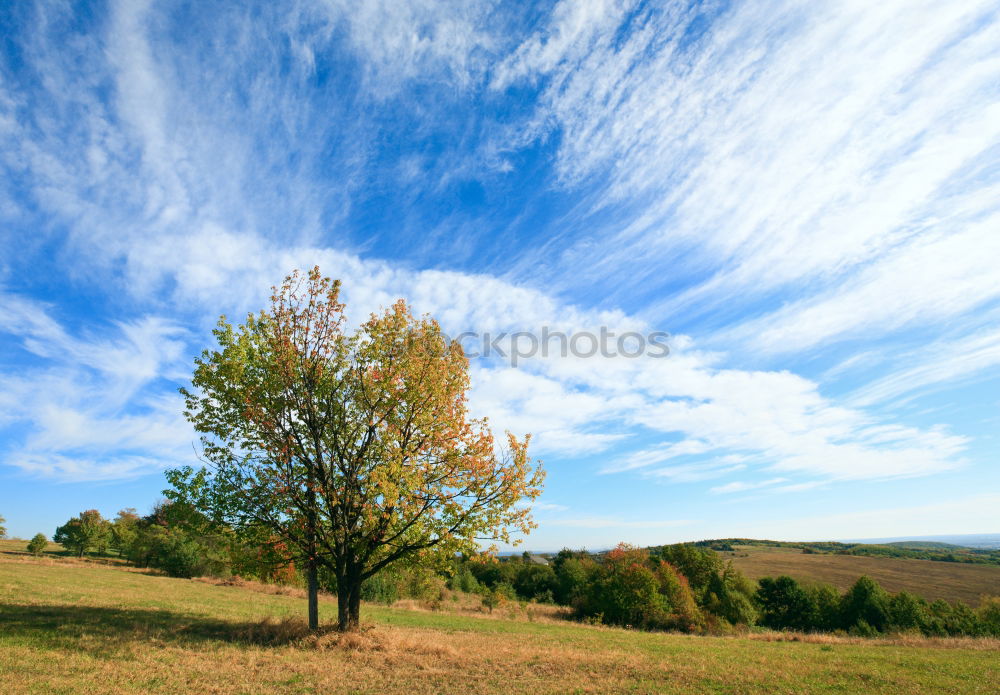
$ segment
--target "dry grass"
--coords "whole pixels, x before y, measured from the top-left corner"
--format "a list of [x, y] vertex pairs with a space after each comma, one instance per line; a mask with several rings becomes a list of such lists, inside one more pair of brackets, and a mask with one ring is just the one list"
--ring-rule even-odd
[[[438, 612], [445, 611], [452, 614], [472, 615], [497, 619], [560, 622], [570, 619], [572, 611], [567, 607], [529, 602], [513, 601], [504, 601], [491, 611], [479, 595], [444, 590], [441, 598], [432, 600], [400, 599], [392, 604], [392, 608], [421, 612]], [[192, 581], [218, 586], [238, 587], [243, 589], [260, 593], [306, 599], [306, 593], [303, 588], [295, 586], [269, 584], [237, 577], [224, 579], [207, 577], [200, 577]], [[336, 596], [321, 592], [319, 597], [321, 602], [336, 602]]]
[[[305, 603], [299, 596], [267, 593], [257, 587], [172, 579], [91, 565], [12, 561], [0, 556], [0, 693], [101, 693], [441, 693], [808, 693], [812, 692], [959, 693], [995, 693], [1000, 661], [995, 642], [911, 643], [769, 633], [720, 638], [659, 634], [577, 625], [558, 620], [533, 622], [450, 610], [445, 600], [441, 609], [364, 606], [365, 629], [349, 636], [334, 632], [328, 621], [320, 634], [310, 635], [301, 619]], [[320, 611], [328, 620], [334, 612], [327, 600]]]
[[768, 576], [788, 575], [801, 581], [829, 583], [844, 591], [861, 575], [869, 575], [892, 593], [904, 590], [932, 600], [940, 598], [950, 601], [961, 600], [975, 607], [983, 594], [1000, 595], [1000, 567], [925, 560], [818, 554], [806, 554], [791, 548], [769, 548], [758, 546], [741, 546], [733, 553], [721, 553], [726, 559], [731, 559], [736, 567], [752, 579]]
[[919, 633], [897, 633], [875, 639], [828, 633], [802, 633], [786, 631], [774, 631], [749, 632], [745, 637], [752, 640], [768, 642], [796, 642], [831, 645], [897, 646], [942, 649], [969, 649], [985, 651], [1000, 651], [1000, 639], [989, 637], [929, 637]]

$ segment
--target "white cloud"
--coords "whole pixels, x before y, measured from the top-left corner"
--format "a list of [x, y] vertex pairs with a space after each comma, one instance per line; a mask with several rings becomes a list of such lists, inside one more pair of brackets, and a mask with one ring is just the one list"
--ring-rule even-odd
[[[985, 5], [863, 3], [821, 7], [740, 5], [702, 37], [683, 36], [697, 9], [637, 14], [630, 32], [617, 36], [627, 4], [559, 4], [551, 23], [495, 66], [481, 64], [497, 40], [481, 34], [479, 7], [370, 5], [361, 10], [330, 2], [328, 23], [311, 33], [293, 25], [314, 10], [292, 12], [282, 30], [294, 39], [299, 62], [280, 76], [264, 61], [243, 81], [246, 46], [266, 46], [252, 27], [232, 26], [242, 48], [219, 55], [216, 71], [206, 76], [204, 61], [158, 49], [162, 30], [152, 5], [117, 5], [106, 37], [80, 39], [89, 63], [74, 65], [75, 53], [31, 37], [25, 56], [45, 74], [44, 97], [84, 115], [69, 130], [2, 122], [3, 162], [26, 177], [39, 206], [70, 229], [68, 248], [82, 259], [74, 272], [112, 279], [108, 286], [202, 328], [212, 314], [258, 309], [268, 291], [290, 268], [316, 265], [342, 280], [354, 320], [400, 296], [438, 317], [449, 332], [524, 329], [648, 329], [642, 319], [621, 311], [601, 311], [563, 299], [568, 276], [576, 282], [620, 292], [648, 280], [684, 251], [688, 272], [708, 280], [646, 312], [649, 317], [688, 307], [711, 312], [723, 298], [736, 304], [798, 280], [806, 297], [729, 335], [729, 344], [756, 341], [763, 350], [802, 349], [858, 331], [886, 331], [928, 315], [940, 320], [991, 301], [998, 290], [987, 271], [996, 245], [984, 207], [994, 192], [976, 158], [999, 138], [992, 110], [972, 107], [997, 66], [986, 50], [997, 33], [993, 23], [972, 30]], [[463, 88], [489, 72], [497, 93], [520, 80], [542, 84], [541, 107], [529, 123], [518, 121], [490, 148], [504, 152], [559, 128], [557, 168], [561, 183], [590, 196], [577, 209], [594, 210], [643, 202], [643, 214], [623, 214], [607, 237], [559, 249], [562, 275], [542, 292], [515, 278], [409, 267], [351, 249], [329, 208], [348, 208], [375, 134], [359, 126], [335, 134], [323, 109], [339, 106], [328, 99], [306, 110], [295, 88], [315, 76], [316, 56], [342, 21], [381, 99], [408, 80], [437, 80]], [[681, 336], [669, 359], [533, 359], [522, 369], [477, 365], [471, 404], [500, 428], [536, 433], [538, 451], [570, 456], [601, 453], [639, 433], [665, 442], [605, 467], [680, 481], [704, 480], [759, 466], [824, 479], [885, 478], [939, 472], [959, 464], [966, 441], [940, 428], [900, 427], [824, 396], [814, 381], [791, 372], [726, 368], [732, 356], [698, 349], [702, 341]], [[155, 379], [175, 372], [184, 345], [208, 339], [204, 334], [182, 335], [171, 320], [147, 318], [70, 336], [57, 322], [11, 305], [0, 318], [36, 354], [55, 363], [48, 377], [66, 380], [66, 402], [30, 401], [24, 417], [40, 428], [18, 460], [39, 470], [69, 471], [69, 464], [40, 468], [37, 455], [73, 449], [97, 467], [96, 450], [150, 450], [167, 460], [188, 431], [160, 402], [145, 402], [140, 392]], [[104, 104], [92, 92], [103, 81], [116, 85], [114, 103]], [[132, 471], [141, 459], [134, 451], [116, 464], [106, 470]], [[247, 103], [236, 108], [212, 79], [226, 83]], [[963, 195], [940, 194], [961, 175]], [[324, 165], [342, 167], [335, 177], [316, 177]], [[662, 465], [679, 455], [706, 459]], [[532, 281], [541, 284], [532, 255]]]
[[[137, 476], [191, 459], [196, 436], [181, 414], [181, 403], [173, 384], [165, 387], [155, 383], [176, 371], [185, 353], [181, 331], [172, 322], [153, 317], [107, 327], [103, 332], [91, 326], [87, 337], [72, 336], [51, 318], [44, 306], [16, 296], [1, 295], [6, 312], [0, 310], [0, 332], [6, 333], [43, 360], [41, 364], [0, 376], [0, 423], [9, 433], [4, 462], [33, 474], [74, 481], [118, 479]], [[11, 321], [11, 306], [32, 317], [30, 321]]]
[[934, 342], [918, 352], [909, 354], [901, 362], [911, 366], [896, 370], [862, 387], [850, 397], [850, 402], [860, 408], [906, 395], [927, 393], [929, 387], [951, 385], [983, 370], [1000, 365], [1000, 330], [984, 330], [960, 339]]
[[[896, 251], [892, 257], [860, 271], [848, 286], [792, 304], [758, 320], [739, 326], [733, 339], [772, 353], [800, 352], [843, 337], [865, 338], [919, 323], [936, 323], [972, 310], [1000, 297], [1000, 283], [996, 279], [996, 258], [1000, 258], [1000, 216], [999, 212], [949, 235], [927, 234]], [[995, 117], [1000, 122], [1000, 110]]]
[[787, 481], [787, 478], [773, 478], [768, 480], [757, 482], [734, 481], [723, 485], [710, 488], [709, 492], [715, 494], [728, 494], [749, 491], [776, 485]]
[[[709, 316], [711, 320], [762, 310], [755, 303], [780, 289], [802, 300], [718, 339], [727, 348], [744, 340], [761, 349], [792, 352], [862, 332], [870, 340], [927, 316], [930, 321], [946, 320], [1000, 296], [988, 259], [996, 256], [997, 179], [990, 152], [1000, 145], [1000, 114], [993, 87], [1000, 75], [1000, 60], [995, 51], [1000, 32], [991, 1], [952, 4], [901, 1], [875, 3], [743, 3], [719, 12], [698, 7], [632, 12], [624, 5], [560, 2], [549, 21], [523, 43], [497, 74], [497, 87], [513, 81], [540, 81], [544, 89], [531, 129], [512, 128], [512, 144], [558, 132], [558, 170], [564, 183], [590, 195], [570, 224], [590, 212], [612, 207], [618, 222], [612, 233], [588, 234], [562, 252], [557, 287], [612, 286], [621, 299], [656, 282], [665, 266], [683, 274], [684, 287], [644, 310], [645, 316]], [[702, 12], [714, 14], [710, 31], [698, 32]]]

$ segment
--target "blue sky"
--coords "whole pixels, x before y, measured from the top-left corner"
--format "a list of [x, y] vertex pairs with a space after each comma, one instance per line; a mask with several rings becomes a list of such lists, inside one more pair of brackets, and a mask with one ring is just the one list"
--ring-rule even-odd
[[647, 3], [327, 2], [2, 3], [0, 14], [0, 508], [11, 534], [46, 532], [82, 509], [150, 508], [164, 486], [163, 468], [194, 462], [196, 437], [182, 417], [178, 394], [219, 313], [235, 316], [263, 307], [270, 286], [294, 268], [314, 265], [342, 280], [353, 321], [401, 296], [440, 319], [447, 332], [664, 331], [671, 333], [669, 358], [537, 357], [512, 364], [496, 358], [473, 362], [471, 404], [500, 431], [529, 432], [549, 475], [528, 547], [544, 549], [734, 536], [811, 539], [1000, 532], [1000, 7], [994, 2], [837, 2]]

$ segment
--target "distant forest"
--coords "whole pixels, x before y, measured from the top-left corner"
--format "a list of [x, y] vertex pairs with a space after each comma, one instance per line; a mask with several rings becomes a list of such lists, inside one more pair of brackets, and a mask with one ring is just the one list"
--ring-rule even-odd
[[[998, 552], [908, 543], [877, 545], [830, 543], [788, 543], [743, 539], [721, 539], [645, 548], [622, 545], [605, 552], [565, 549], [556, 554], [540, 555], [528, 553], [500, 558], [484, 554], [439, 556], [433, 566], [417, 564], [388, 567], [363, 582], [361, 597], [367, 601], [391, 604], [402, 598], [417, 598], [436, 605], [460, 592], [479, 596], [488, 611], [507, 602], [538, 602], [565, 606], [581, 621], [642, 629], [721, 634], [763, 628], [809, 632], [837, 632], [865, 636], [910, 632], [933, 636], [1000, 636], [1000, 596], [982, 596], [977, 609], [961, 601], [930, 600], [906, 591], [890, 593], [870, 577], [861, 576], [844, 592], [826, 584], [801, 583], [789, 576], [746, 578], [724, 555], [747, 545], [799, 548], [804, 553], [839, 553], [996, 564]], [[73, 554], [113, 552], [135, 566], [156, 568], [174, 577], [242, 577], [270, 583], [303, 586], [302, 557], [264, 529], [252, 542], [183, 502], [163, 502], [144, 518], [131, 509], [122, 510], [115, 519], [105, 519], [95, 510], [87, 510], [57, 529], [54, 538]], [[338, 578], [327, 572], [320, 575], [322, 588], [336, 594]], [[43, 536], [34, 552], [44, 552]]]
[[740, 546], [758, 546], [800, 549], [807, 553], [900, 558], [989, 565], [1000, 565], [1000, 549], [972, 548], [945, 543], [926, 541], [907, 541], [878, 544], [827, 542], [788, 542], [740, 538], [730, 538], [698, 541], [693, 544], [720, 552], [737, 552]]

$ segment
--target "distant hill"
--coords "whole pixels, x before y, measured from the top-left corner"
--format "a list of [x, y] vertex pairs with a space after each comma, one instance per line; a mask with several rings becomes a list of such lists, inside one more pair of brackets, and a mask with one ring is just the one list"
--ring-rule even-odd
[[862, 575], [869, 575], [892, 593], [905, 590], [931, 600], [963, 601], [972, 606], [977, 605], [982, 595], [1000, 595], [1000, 566], [994, 564], [918, 559], [904, 554], [951, 552], [952, 548], [902, 548], [894, 546], [872, 546], [896, 551], [905, 555], [894, 556], [854, 554], [847, 552], [818, 552], [811, 549], [779, 545], [746, 545], [732, 545], [732, 550], [718, 552], [722, 557], [732, 561], [735, 567], [752, 579], [768, 576], [788, 575], [802, 582], [831, 584], [843, 592]]
[[911, 550], [961, 550], [969, 546], [962, 546], [949, 543], [926, 541], [897, 541], [883, 544], [894, 547]]
[[879, 538], [853, 539], [842, 541], [846, 543], [879, 544], [888, 544], [902, 542], [941, 543], [965, 548], [982, 549], [1000, 549], [1000, 534], [963, 534], [959, 535], [941, 535]]
[[979, 564], [1000, 566], [1000, 549], [964, 546], [937, 540], [896, 540], [884, 543], [841, 542], [835, 541], [803, 542], [772, 541], [764, 539], [730, 538], [699, 541], [693, 544], [722, 552], [732, 552], [735, 548], [748, 546], [795, 549], [804, 553], [849, 555], [867, 557], [880, 557], [927, 560], [954, 563]]

